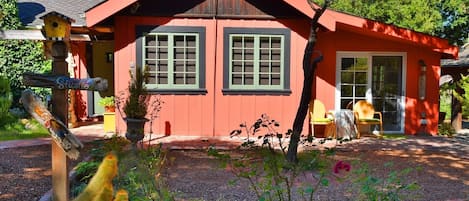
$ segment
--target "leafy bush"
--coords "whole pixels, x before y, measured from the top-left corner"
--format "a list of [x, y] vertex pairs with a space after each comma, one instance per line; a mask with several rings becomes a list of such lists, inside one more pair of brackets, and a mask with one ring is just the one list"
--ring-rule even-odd
[[357, 176], [353, 183], [352, 188], [361, 190], [360, 191], [358, 200], [387, 201], [410, 200], [414, 200], [418, 196], [409, 192], [419, 189], [419, 185], [414, 182], [406, 182], [404, 179], [408, 174], [415, 170], [420, 170], [420, 167], [414, 168], [407, 168], [400, 170], [391, 170], [392, 166], [393, 166], [392, 162], [388, 162], [383, 165], [388, 174], [383, 177], [373, 176], [372, 173], [367, 164], [361, 163], [356, 163], [355, 166], [360, 168], [356, 168], [353, 172]]
[[[95, 147], [90, 150], [90, 160], [81, 162], [74, 168], [75, 176], [78, 180], [77, 182], [81, 182], [86, 184], [94, 175], [97, 170], [100, 163], [107, 153], [115, 153], [118, 155], [122, 155], [124, 152], [124, 147], [129, 144], [129, 141], [124, 138], [114, 135], [109, 139], [102, 141], [94, 141], [92, 147]], [[75, 189], [75, 195], [79, 195], [80, 190]], [[79, 185], [78, 187], [84, 185]]]
[[129, 200], [142, 201], [165, 201], [174, 200], [173, 195], [169, 190], [166, 185], [163, 178], [160, 175], [166, 161], [166, 152], [163, 151], [160, 144], [160, 146], [155, 146], [140, 150], [136, 153], [130, 152], [126, 152], [123, 156], [119, 164], [119, 172], [116, 183], [116, 187], [126, 189], [129, 193]]
[[91, 178], [93, 177], [99, 166], [100, 162], [96, 161], [86, 161], [78, 164], [74, 169], [75, 169], [76, 177], [79, 178], [80, 182], [88, 183]]
[[450, 137], [454, 135], [456, 132], [455, 130], [450, 123], [442, 123], [438, 125], [438, 134], [441, 135]]
[[119, 157], [118, 168], [118, 174], [113, 182], [116, 189], [124, 189], [128, 191], [129, 200], [135, 201], [152, 200], [173, 200], [172, 194], [165, 185], [164, 179], [159, 177], [166, 160], [165, 153], [160, 146], [152, 147], [135, 151], [129, 151], [125, 148], [131, 143], [123, 137], [114, 136], [110, 139], [98, 143], [95, 148], [91, 150], [91, 160], [79, 163], [76, 168], [78, 182], [73, 186], [71, 191], [74, 195], [78, 195], [83, 190], [86, 183], [96, 172], [97, 166], [108, 151], [114, 153]]
[[[118, 159], [116, 155], [112, 153], [108, 153], [103, 159], [94, 175], [90, 180], [87, 185], [84, 189], [73, 201], [81, 201], [100, 200], [104, 201], [119, 200], [123, 200], [117, 197], [120, 197], [119, 193], [116, 194], [116, 199], [112, 199], [115, 197], [114, 194], [113, 180], [117, 174], [117, 169]], [[127, 195], [126, 191], [120, 188], [118, 192], [122, 193]], [[129, 200], [128, 199], [124, 199], [125, 201]]]
[[[22, 82], [21, 76], [25, 72], [43, 73], [50, 72], [51, 68], [51, 60], [46, 59], [43, 53], [44, 49], [42, 42], [26, 40], [0, 40], [0, 75], [3, 75], [7, 77], [11, 80], [11, 89], [13, 97], [13, 106], [17, 107], [21, 106], [18, 102], [22, 91], [27, 88]], [[0, 0], [0, 15], [4, 16], [0, 22], [0, 29], [22, 29], [22, 26], [18, 17], [18, 10], [16, 6], [16, 1], [12, 0]], [[40, 88], [35, 87], [31, 89], [37, 94], [44, 98], [52, 93], [50, 89]]]
[[98, 104], [102, 106], [115, 106], [115, 103], [114, 96], [109, 96], [105, 97], [99, 100]]
[[29, 117], [29, 114], [23, 109], [25, 108], [14, 107], [9, 110], [10, 114], [17, 119], [27, 119], [25, 118]]
[[[231, 132], [232, 137], [245, 133], [247, 138], [240, 148], [243, 152], [242, 156], [220, 152], [215, 149], [209, 149], [209, 155], [216, 157], [221, 163], [222, 167], [231, 171], [237, 178], [234, 182], [243, 179], [248, 181], [252, 190], [256, 193], [258, 200], [286, 201], [297, 200], [310, 200], [319, 199], [313, 195], [321, 188], [326, 188], [330, 185], [330, 181], [345, 182], [352, 181], [351, 190], [357, 198], [352, 200], [399, 200], [412, 197], [407, 192], [418, 189], [418, 185], [414, 183], [406, 183], [403, 179], [413, 169], [409, 168], [399, 171], [389, 171], [389, 174], [382, 178], [374, 176], [366, 164], [362, 163], [356, 163], [352, 165], [345, 161], [335, 161], [332, 157], [335, 153], [334, 149], [316, 150], [307, 150], [299, 153], [299, 163], [288, 163], [285, 158], [287, 147], [283, 146], [282, 138], [290, 136], [290, 131], [285, 134], [278, 133], [275, 128], [279, 127], [279, 123], [264, 114], [249, 127], [243, 122], [239, 128]], [[303, 136], [304, 140], [300, 141], [302, 146], [313, 140]], [[390, 168], [393, 164], [385, 164], [385, 168]], [[273, 140], [278, 139], [278, 143], [274, 145]], [[350, 174], [353, 167], [355, 174]], [[318, 141], [323, 144], [326, 141]], [[256, 142], [257, 138], [261, 143]]]
[[[51, 61], [47, 60], [43, 54], [43, 47], [42, 43], [30, 41], [16, 40], [0, 40], [0, 74], [3, 74], [11, 80], [11, 85], [13, 96], [13, 105], [19, 108], [20, 104], [18, 102], [22, 91], [27, 88], [22, 82], [22, 74], [26, 72], [43, 73], [50, 72], [51, 68]], [[51, 94], [51, 90], [43, 88], [33, 87], [32, 90], [37, 94], [44, 98]]]
[[[313, 195], [320, 187], [330, 185], [327, 176], [331, 173], [332, 167], [330, 156], [334, 155], [334, 149], [329, 149], [322, 151], [317, 150], [307, 151], [300, 154], [298, 163], [290, 163], [285, 159], [287, 146], [284, 143], [284, 138], [289, 137], [291, 133], [291, 129], [283, 135], [275, 130], [280, 126], [279, 123], [264, 114], [249, 127], [244, 123], [240, 124], [240, 129], [233, 130], [230, 135], [233, 137], [245, 133], [247, 137], [245, 142], [239, 147], [246, 149], [241, 157], [233, 157], [228, 153], [222, 153], [213, 148], [209, 149], [208, 154], [217, 158], [222, 162], [222, 167], [230, 170], [238, 179], [247, 179], [252, 190], [256, 193], [258, 200], [297, 200], [298, 198], [293, 196], [297, 191], [303, 200], [313, 200]], [[260, 139], [260, 145], [255, 141]], [[309, 179], [299, 179], [299, 176]], [[309, 139], [304, 139], [303, 144]]]
[[446, 114], [445, 117], [445, 119], [450, 119], [452, 98], [453, 90], [450, 83], [445, 83], [444, 85], [440, 86], [440, 99], [439, 103], [440, 107], [440, 112], [442, 112]]
[[9, 113], [9, 109], [11, 105], [12, 101], [12, 99], [9, 80], [5, 77], [4, 76], [0, 76], [0, 127], [1, 127], [10, 122], [7, 120], [12, 119], [8, 116], [12, 116]]

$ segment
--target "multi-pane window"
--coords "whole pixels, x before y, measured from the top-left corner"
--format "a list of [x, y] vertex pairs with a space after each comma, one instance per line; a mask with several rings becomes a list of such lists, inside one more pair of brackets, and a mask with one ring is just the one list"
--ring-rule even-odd
[[197, 87], [198, 80], [197, 72], [198, 68], [197, 51], [198, 38], [196, 34], [183, 34], [179, 33], [175, 34], [171, 33], [150, 33], [144, 37], [144, 64], [147, 68], [147, 75], [146, 86], [149, 87], [180, 88], [189, 88]]
[[289, 32], [280, 29], [264, 30], [261, 29], [256, 31], [252, 29], [235, 29], [225, 28], [225, 54], [225, 76], [225, 80], [224, 87], [226, 91], [232, 90], [245, 91], [269, 91], [273, 92], [278, 91], [289, 90], [289, 78], [287, 73], [289, 69], [288, 61], [289, 55]]
[[404, 114], [405, 96], [404, 91], [405, 81], [403, 72], [405, 72], [405, 53], [394, 53], [344, 52], [340, 52], [337, 56], [337, 73], [337, 92], [339, 102], [335, 105], [341, 109], [347, 108], [360, 100], [366, 100], [373, 104], [375, 111], [381, 112], [383, 120], [383, 126], [385, 131], [403, 131], [404, 119]]
[[253, 35], [244, 35], [232, 34], [230, 37], [230, 48], [231, 52], [230, 57], [230, 81], [230, 88], [257, 89], [283, 88], [283, 78], [282, 69], [283, 52], [282, 46], [283, 36]]
[[340, 77], [341, 103], [340, 101], [341, 108], [346, 108], [350, 103], [352, 104], [360, 100], [366, 100], [366, 93], [368, 86], [368, 58], [354, 57], [345, 57], [341, 59]]
[[179, 27], [163, 27], [165, 26], [152, 29], [145, 27], [140, 28], [142, 32], [137, 44], [140, 51], [137, 52], [137, 58], [140, 64], [145, 67], [146, 75], [145, 86], [151, 90], [157, 90], [188, 91], [203, 89], [205, 86], [205, 70], [204, 53], [205, 33], [203, 28]]

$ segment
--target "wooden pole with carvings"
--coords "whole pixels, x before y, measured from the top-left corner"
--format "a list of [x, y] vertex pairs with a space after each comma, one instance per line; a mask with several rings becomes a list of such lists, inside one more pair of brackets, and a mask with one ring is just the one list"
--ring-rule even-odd
[[23, 82], [26, 86], [43, 87], [47, 87], [52, 88], [52, 112], [49, 112], [44, 103], [29, 89], [23, 91], [20, 101], [21, 101], [24, 107], [39, 123], [47, 128], [53, 140], [51, 140], [52, 151], [51, 155], [52, 159], [52, 200], [57, 201], [67, 201], [69, 198], [69, 187], [68, 174], [69, 170], [68, 163], [68, 158], [73, 159], [78, 159], [79, 152], [83, 145], [68, 129], [68, 89], [102, 91], [108, 88], [107, 80], [101, 78], [75, 79], [69, 77], [66, 59], [69, 47], [71, 24], [74, 20], [62, 14], [53, 11], [41, 17], [44, 21], [44, 27], [45, 37], [31, 38], [5, 38], [8, 39], [37, 39], [41, 40], [46, 39], [45, 44], [51, 46], [51, 54], [53, 58], [51, 75], [46, 75], [30, 73], [23, 74]]
[[[67, 158], [65, 153], [59, 145], [53, 141], [52, 146], [52, 173], [53, 195], [53, 201], [64, 201], [68, 200], [69, 196], [68, 166]], [[52, 113], [61, 121], [66, 125], [68, 125], [68, 89], [52, 89]], [[57, 41], [53, 42], [52, 49], [52, 58], [53, 56], [52, 70], [53, 74], [58, 75], [68, 75], [68, 65], [65, 59], [67, 55], [67, 47], [64, 41]]]
[[[53, 74], [58, 75], [68, 76], [68, 65], [65, 60], [68, 52], [67, 44], [63, 41], [68, 41], [70, 36], [71, 28], [71, 24], [74, 20], [59, 13], [55, 12], [51, 12], [41, 17], [44, 21], [44, 26], [46, 39], [53, 41], [52, 48], [52, 58], [53, 56], [52, 70]], [[52, 197], [54, 201], [67, 201], [69, 197], [68, 163], [66, 155], [60, 146], [54, 141], [52, 143], [52, 180], [53, 192]], [[56, 89], [52, 88], [52, 114], [66, 125], [68, 124], [68, 89]]]

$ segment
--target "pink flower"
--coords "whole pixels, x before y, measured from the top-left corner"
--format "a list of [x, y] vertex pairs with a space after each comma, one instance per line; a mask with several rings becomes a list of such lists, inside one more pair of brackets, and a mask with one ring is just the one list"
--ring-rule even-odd
[[351, 165], [348, 163], [341, 161], [339, 161], [334, 165], [333, 170], [335, 174], [338, 174], [342, 171], [340, 170], [344, 170], [348, 172], [349, 172], [351, 168]]

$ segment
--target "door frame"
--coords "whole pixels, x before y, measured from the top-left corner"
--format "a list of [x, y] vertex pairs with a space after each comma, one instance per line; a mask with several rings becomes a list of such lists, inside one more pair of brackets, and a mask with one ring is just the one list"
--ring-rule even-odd
[[372, 56], [402, 56], [402, 70], [401, 74], [402, 78], [400, 105], [402, 109], [401, 115], [400, 130], [384, 131], [386, 133], [404, 133], [405, 121], [405, 106], [406, 88], [407, 56], [407, 52], [384, 52], [360, 51], [336, 51], [336, 69], [335, 106], [336, 110], [339, 110], [341, 106], [341, 77], [340, 73], [341, 69], [341, 59], [345, 57], [366, 57], [368, 62], [367, 77], [367, 81], [366, 100], [372, 104]]

